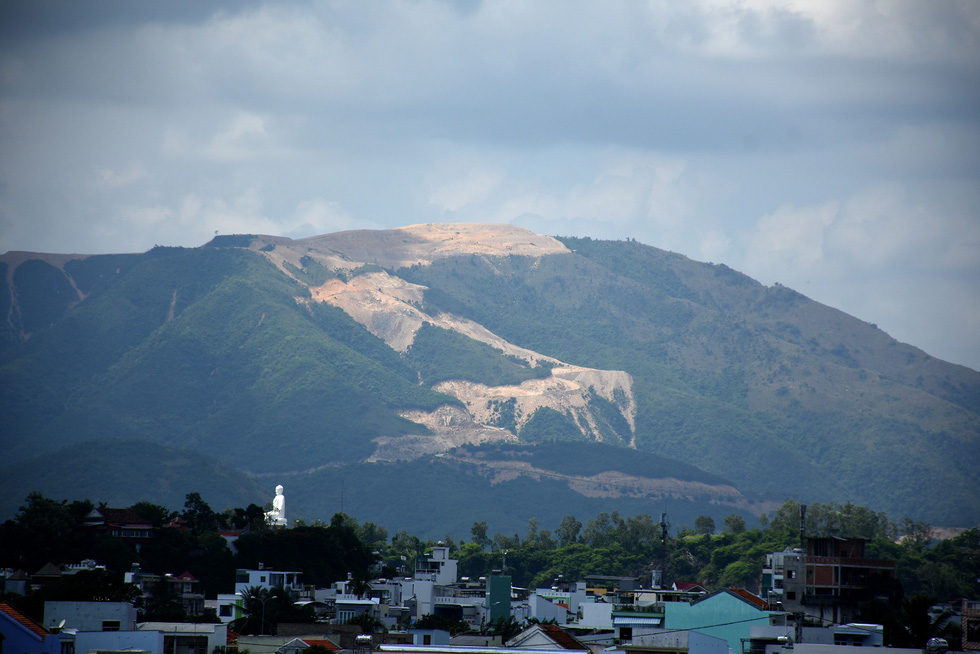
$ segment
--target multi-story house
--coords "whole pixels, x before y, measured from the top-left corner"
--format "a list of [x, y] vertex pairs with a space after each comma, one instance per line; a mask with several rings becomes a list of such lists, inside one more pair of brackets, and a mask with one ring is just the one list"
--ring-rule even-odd
[[243, 595], [249, 588], [256, 587], [269, 590], [281, 586], [290, 592], [297, 599], [313, 600], [301, 581], [302, 571], [279, 571], [266, 569], [261, 562], [256, 570], [248, 569], [237, 569], [234, 594], [221, 593], [217, 595], [216, 606], [218, 617], [224, 624], [244, 616], [243, 607]]
[[152, 540], [156, 534], [156, 529], [152, 524], [130, 509], [119, 509], [103, 507], [94, 509], [86, 515], [81, 528], [87, 532], [106, 534], [119, 538], [124, 542], [132, 545], [136, 551], [140, 552], [142, 546]]
[[806, 537], [806, 552], [796, 549], [767, 555], [767, 565], [763, 572], [763, 592], [773, 608], [797, 615], [818, 625], [837, 624], [854, 621], [861, 603], [876, 597], [891, 594], [895, 584], [895, 561], [866, 558], [864, 539], [829, 537]]

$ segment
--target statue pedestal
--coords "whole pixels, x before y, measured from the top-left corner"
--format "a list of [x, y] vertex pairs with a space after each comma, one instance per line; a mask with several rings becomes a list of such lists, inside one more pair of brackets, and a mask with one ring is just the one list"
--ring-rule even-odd
[[284, 518], [276, 516], [270, 513], [266, 513], [266, 524], [270, 526], [287, 527], [287, 520]]

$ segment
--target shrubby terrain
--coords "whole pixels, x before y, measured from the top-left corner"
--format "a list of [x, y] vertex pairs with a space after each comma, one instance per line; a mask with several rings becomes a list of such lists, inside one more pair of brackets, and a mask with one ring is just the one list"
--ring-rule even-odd
[[[168, 489], [199, 485], [203, 496], [227, 506], [263, 501], [277, 482], [288, 486], [295, 516], [320, 520], [348, 508], [424, 534], [465, 533], [474, 497], [511, 533], [536, 517], [545, 498], [572, 513], [660, 513], [664, 506], [687, 522], [702, 514], [719, 522], [733, 511], [751, 523], [790, 496], [877, 506], [891, 514], [948, 526], [973, 526], [980, 509], [975, 473], [980, 467], [980, 373], [933, 358], [867, 324], [778, 284], [769, 288], [725, 266], [703, 263], [637, 243], [539, 236], [515, 227], [491, 225], [427, 225], [394, 230], [351, 232], [299, 240], [257, 235], [222, 236], [199, 248], [155, 248], [143, 254], [90, 256], [7, 253], [0, 261], [0, 414], [5, 418], [0, 433], [0, 516], [13, 516], [24, 490], [63, 495], [68, 477], [76, 494], [101, 496], [117, 505], [144, 499], [171, 503]], [[515, 456], [532, 457], [530, 446], [545, 448], [532, 475], [504, 466]], [[374, 491], [389, 480], [415, 481], [412, 494]], [[637, 460], [649, 462], [649, 469], [624, 473]], [[442, 507], [451, 486], [457, 510]], [[585, 460], [587, 477], [568, 472]]]

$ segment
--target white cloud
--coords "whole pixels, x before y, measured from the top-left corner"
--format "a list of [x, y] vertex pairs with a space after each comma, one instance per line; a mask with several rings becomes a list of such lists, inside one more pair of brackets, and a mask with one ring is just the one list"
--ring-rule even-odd
[[97, 187], [111, 189], [131, 184], [140, 180], [146, 177], [146, 170], [140, 163], [134, 163], [120, 169], [100, 168], [95, 171], [96, 182], [95, 183]]
[[768, 273], [767, 278], [775, 271], [785, 270], [789, 267], [803, 269], [809, 269], [828, 263], [825, 250], [826, 231], [839, 216], [839, 203], [832, 201], [818, 206], [800, 207], [785, 205], [775, 211], [760, 218], [750, 231], [743, 236], [745, 256], [745, 263], [755, 262], [752, 267], [757, 270], [764, 268]]
[[300, 238], [364, 227], [336, 202], [328, 201], [319, 198], [300, 202], [284, 227], [283, 235], [293, 238]]
[[234, 161], [257, 156], [267, 149], [271, 139], [266, 127], [267, 118], [250, 112], [237, 112], [211, 140], [209, 144], [203, 149], [203, 156], [221, 161]]
[[441, 211], [456, 212], [466, 207], [485, 202], [504, 180], [504, 176], [500, 171], [482, 170], [473, 170], [467, 172], [461, 177], [449, 180], [432, 191], [429, 197], [429, 202]]
[[[366, 3], [301, 1], [168, 9], [139, 4], [123, 19], [86, 10], [71, 20], [45, 14], [30, 3], [0, 3], [0, 250], [116, 252], [146, 249], [155, 243], [198, 246], [219, 232], [259, 232], [292, 235], [443, 220], [514, 222], [547, 233], [612, 238], [630, 237], [694, 257], [726, 263], [768, 282], [779, 281], [841, 308], [882, 308], [876, 323], [909, 325], [908, 341], [924, 342], [946, 331], [923, 316], [948, 325], [969, 323], [980, 310], [977, 225], [980, 212], [980, 5], [973, 0], [819, 0], [695, 0], [691, 2], [452, 2], [437, 0], [395, 0]], [[943, 288], [926, 299], [900, 289]], [[860, 304], [858, 292], [883, 299]], [[950, 335], [966, 352], [966, 336]]]

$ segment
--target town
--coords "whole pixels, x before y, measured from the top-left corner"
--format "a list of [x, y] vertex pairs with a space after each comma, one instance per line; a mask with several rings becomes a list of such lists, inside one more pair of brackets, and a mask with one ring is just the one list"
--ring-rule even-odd
[[[808, 523], [806, 505], [787, 504], [774, 515], [766, 534], [782, 534], [783, 548], [760, 551], [778, 540], [758, 541], [748, 555], [761, 564], [733, 577], [742, 561], [728, 563], [721, 574], [682, 565], [702, 555], [693, 545], [719, 544], [706, 559], [719, 564], [738, 539], [757, 537], [738, 516], [727, 519], [723, 536], [713, 536], [713, 520], [700, 519], [691, 534], [671, 533], [665, 513], [659, 521], [603, 515], [583, 526], [569, 516], [553, 535], [534, 524], [526, 537], [487, 536], [485, 523], [474, 522], [471, 543], [423, 542], [402, 532], [389, 539], [384, 529], [337, 513], [329, 525], [288, 520], [282, 485], [269, 505], [216, 513], [194, 492], [180, 514], [143, 501], [127, 509], [54, 501], [32, 492], [17, 519], [5, 522], [0, 532], [0, 614], [1, 654], [88, 654], [118, 652], [157, 654], [323, 654], [330, 651], [399, 654], [517, 654], [566, 649], [608, 654], [849, 654], [857, 647], [884, 647], [899, 652], [980, 651], [980, 599], [904, 593], [896, 558], [881, 558], [868, 549], [895, 528], [864, 507], [814, 505]], [[928, 528], [910, 522], [899, 550], [926, 567], [922, 578], [933, 585], [951, 564], [928, 559]], [[587, 557], [582, 564], [545, 568], [529, 565], [527, 551], [543, 544]], [[974, 528], [958, 536], [953, 546], [967, 561], [953, 576], [976, 576], [980, 536]], [[965, 585], [929, 586], [941, 593], [973, 592], [972, 579]], [[602, 553], [613, 550], [637, 555], [616, 565]], [[618, 526], [626, 547], [611, 536]], [[607, 544], [595, 536], [604, 524]]]

